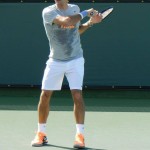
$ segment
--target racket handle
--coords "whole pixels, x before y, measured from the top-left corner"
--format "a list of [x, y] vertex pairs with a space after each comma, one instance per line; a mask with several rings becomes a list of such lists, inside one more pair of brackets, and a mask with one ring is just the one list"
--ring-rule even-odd
[[[113, 6], [111, 6], [99, 12], [102, 13], [109, 9], [113, 8]], [[93, 16], [94, 14], [94, 12], [92, 12], [91, 11], [90, 16]]]
[[92, 12], [91, 11], [90, 16], [93, 16], [94, 14], [94, 12]]

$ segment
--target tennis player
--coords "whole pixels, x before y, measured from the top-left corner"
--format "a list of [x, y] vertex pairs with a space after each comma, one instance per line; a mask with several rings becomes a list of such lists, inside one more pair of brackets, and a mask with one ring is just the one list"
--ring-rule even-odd
[[[38, 106], [38, 129], [36, 135], [34, 139], [31, 143], [32, 146], [42, 146], [47, 143], [48, 143], [46, 135], [46, 124], [50, 109], [49, 106], [50, 101], [53, 91], [57, 90], [61, 90], [61, 88], [64, 76], [67, 78], [71, 92], [74, 103], [74, 113], [76, 124], [76, 132], [75, 137], [74, 148], [85, 148], [84, 137], [84, 126], [85, 110], [84, 101], [82, 95], [82, 89], [84, 73], [84, 65], [83, 50], [81, 46], [80, 39], [80, 34], [81, 34], [94, 24], [101, 22], [102, 18], [101, 14], [98, 13], [98, 11], [93, 9], [93, 8], [86, 10], [80, 12], [79, 6], [73, 4], [69, 4], [67, 0], [55, 0], [55, 4], [52, 5], [45, 8], [42, 13], [43, 21], [47, 37], [49, 41], [50, 49], [50, 53], [49, 58], [47, 62], [43, 77], [42, 84], [42, 90]], [[89, 20], [83, 24], [79, 23], [84, 18], [89, 16]]]

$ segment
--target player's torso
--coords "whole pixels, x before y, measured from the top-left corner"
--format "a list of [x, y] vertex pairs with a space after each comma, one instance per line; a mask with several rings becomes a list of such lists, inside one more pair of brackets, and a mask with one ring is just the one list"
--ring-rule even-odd
[[[78, 30], [80, 22], [75, 25], [67, 26], [62, 26], [55, 24], [49, 25], [51, 24], [46, 24], [45, 26], [47, 33], [48, 38], [50, 42], [51, 52], [52, 57], [60, 57], [64, 59], [66, 59], [69, 57], [73, 57], [82, 51], [80, 41], [80, 36]], [[65, 16], [74, 15], [80, 12], [79, 11], [78, 6], [69, 4], [67, 10], [61, 10], [57, 9], [56, 5], [53, 5], [53, 11], [55, 11], [58, 15], [63, 16]]]

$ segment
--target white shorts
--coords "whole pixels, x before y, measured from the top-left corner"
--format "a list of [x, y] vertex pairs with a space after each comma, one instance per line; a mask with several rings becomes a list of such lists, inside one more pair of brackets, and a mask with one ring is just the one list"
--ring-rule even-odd
[[49, 59], [47, 62], [46, 68], [45, 69], [43, 78], [42, 83], [42, 90], [61, 90], [62, 84], [65, 75], [67, 79], [68, 80], [70, 89], [77, 89], [82, 90], [83, 81], [84, 71], [84, 58], [82, 57], [77, 59], [65, 62], [61, 62], [53, 60], [54, 59]]

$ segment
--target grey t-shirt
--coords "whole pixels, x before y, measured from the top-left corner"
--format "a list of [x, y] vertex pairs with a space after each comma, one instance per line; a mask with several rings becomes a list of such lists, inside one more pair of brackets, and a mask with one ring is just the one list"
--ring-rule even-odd
[[68, 6], [67, 10], [59, 10], [56, 6], [56, 4], [55, 4], [48, 7], [44, 8], [42, 13], [43, 21], [47, 37], [48, 37], [50, 48], [50, 53], [49, 57], [54, 59], [56, 60], [65, 61], [75, 59], [83, 56], [83, 52], [80, 41], [80, 35], [78, 31], [78, 30], [80, 23], [79, 21], [75, 26], [64, 27], [53, 23], [53, 20], [58, 16], [66, 16], [78, 14], [80, 11], [79, 7], [76, 5], [72, 4], [68, 4]]

